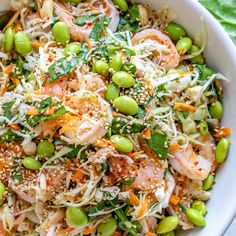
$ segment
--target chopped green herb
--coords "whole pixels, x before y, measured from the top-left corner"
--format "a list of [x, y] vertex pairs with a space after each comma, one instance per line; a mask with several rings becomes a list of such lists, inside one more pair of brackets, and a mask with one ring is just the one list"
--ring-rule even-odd
[[42, 121], [43, 122], [56, 118], [66, 113], [66, 108], [63, 106], [59, 108], [54, 114], [50, 116], [42, 115], [32, 117], [28, 115], [26, 115], [26, 119], [29, 125], [33, 127], [38, 124], [38, 122]]
[[51, 105], [53, 101], [51, 97], [49, 97], [47, 98], [42, 101], [41, 101], [40, 105], [38, 109], [40, 113], [44, 113]]
[[15, 102], [16, 101], [10, 101], [12, 102], [4, 103], [2, 106], [3, 111], [4, 109], [4, 116], [8, 118], [8, 119], [12, 119], [14, 116], [11, 111], [12, 108]]
[[134, 120], [132, 121], [127, 120], [126, 118], [120, 117], [115, 117], [112, 122], [111, 126], [111, 130], [112, 134], [125, 134], [138, 133], [145, 129], [146, 126], [143, 124], [139, 122]]
[[118, 30], [121, 31], [130, 30], [132, 32], [137, 32], [140, 26], [139, 25], [141, 17], [139, 10], [139, 8], [137, 4], [136, 4], [132, 6], [125, 15], [120, 17], [120, 21], [118, 26]]
[[80, 15], [82, 16], [78, 16], [76, 19], [75, 23], [80, 26], [83, 26], [89, 22], [95, 22], [97, 19], [98, 21], [99, 15]]
[[111, 19], [109, 19], [105, 16], [102, 16], [100, 21], [95, 23], [95, 24], [91, 32], [89, 37], [91, 38], [89, 39], [92, 39], [96, 41], [98, 41], [101, 35], [104, 31], [105, 30], [104, 26], [106, 25], [110, 25], [109, 24], [111, 21]]
[[160, 159], [165, 159], [168, 153], [169, 143], [167, 139], [167, 135], [161, 130], [159, 128], [155, 127], [154, 129], [151, 129], [151, 138], [149, 139], [145, 139], [146, 142], [152, 151], [156, 154], [157, 154]]
[[208, 68], [206, 66], [197, 64], [196, 66], [195, 64], [195, 67], [199, 73], [199, 80], [201, 81], [205, 81], [211, 76], [216, 73], [215, 72], [215, 71]]
[[0, 143], [2, 143], [7, 142], [7, 143], [15, 141], [22, 141], [23, 139], [23, 138], [17, 135], [11, 130], [9, 130], [11, 129], [7, 130], [4, 134], [0, 135]]

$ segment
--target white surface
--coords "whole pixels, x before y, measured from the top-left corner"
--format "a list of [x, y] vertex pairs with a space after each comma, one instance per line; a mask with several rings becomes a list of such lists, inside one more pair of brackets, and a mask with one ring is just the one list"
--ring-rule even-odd
[[[232, 42], [219, 24], [198, 2], [191, 0], [144, 0], [140, 2], [147, 3], [149, 1], [156, 10], [160, 5], [168, 5], [175, 10], [178, 15], [176, 21], [183, 25], [192, 36], [199, 34], [202, 30], [202, 24], [200, 18], [202, 15], [206, 23], [209, 34], [209, 39], [207, 48], [205, 52], [207, 59], [208, 65], [231, 79], [232, 83], [225, 83], [224, 86], [225, 97], [224, 102], [224, 112], [223, 125], [231, 127], [234, 130], [230, 140], [236, 140], [236, 82], [236, 50]], [[181, 235], [196, 236], [222, 236], [236, 213], [236, 150], [235, 143], [232, 143], [230, 153], [226, 161], [219, 170], [216, 177], [216, 183], [212, 193], [212, 199], [207, 203], [208, 213], [206, 217], [207, 222], [207, 226], [201, 230], [189, 231], [181, 234]], [[230, 228], [229, 231], [224, 235], [228, 236], [232, 236], [236, 235], [236, 231], [232, 232]], [[7, 4], [8, 0], [1, 0], [1, 10], [4, 4]]]
[[225, 236], [235, 236], [236, 234], [236, 217], [224, 235]]

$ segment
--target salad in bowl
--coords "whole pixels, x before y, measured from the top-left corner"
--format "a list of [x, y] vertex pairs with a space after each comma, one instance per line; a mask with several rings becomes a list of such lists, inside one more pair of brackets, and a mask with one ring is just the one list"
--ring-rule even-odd
[[11, 2], [11, 11], [4, 15], [12, 15], [2, 27], [0, 59], [1, 72], [0, 101], [0, 192], [1, 208], [0, 235], [100, 235], [104, 236], [135, 235], [153, 236], [158, 235], [175, 235], [175, 230], [180, 229], [187, 230], [196, 227], [205, 227], [207, 210], [205, 203], [210, 197], [218, 167], [225, 161], [230, 147], [231, 127], [222, 127], [220, 122], [223, 114], [223, 90], [220, 82], [228, 80], [225, 76], [207, 66], [203, 52], [207, 43], [207, 31], [205, 30], [201, 40], [191, 38], [184, 26], [175, 23], [175, 13], [164, 7], [154, 11], [150, 6], [124, 0], [89, 0], [85, 1], [73, 0], [59, 0], [15, 1]]

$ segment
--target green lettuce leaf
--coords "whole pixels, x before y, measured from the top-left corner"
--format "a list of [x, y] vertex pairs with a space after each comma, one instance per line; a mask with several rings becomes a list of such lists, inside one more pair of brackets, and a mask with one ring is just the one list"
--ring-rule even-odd
[[228, 33], [233, 40], [236, 41], [236, 4], [235, 0], [199, 0], [200, 3], [208, 9], [211, 13], [222, 25]]

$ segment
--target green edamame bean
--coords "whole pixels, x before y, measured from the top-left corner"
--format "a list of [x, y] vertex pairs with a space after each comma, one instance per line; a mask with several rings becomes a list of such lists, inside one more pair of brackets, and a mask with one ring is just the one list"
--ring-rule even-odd
[[102, 236], [110, 236], [114, 233], [117, 228], [117, 222], [115, 218], [110, 218], [108, 219], [104, 222], [99, 225], [97, 229], [98, 234]]
[[[192, 63], [197, 64], [203, 65], [204, 63], [205, 62], [203, 57], [202, 54], [199, 54], [199, 55], [191, 59]], [[191, 54], [198, 52], [200, 49], [197, 45], [192, 45], [189, 52]]]
[[32, 50], [32, 47], [31, 42], [25, 33], [21, 32], [17, 32], [15, 35], [14, 42], [15, 46], [15, 50], [20, 54], [24, 56], [25, 55], [29, 54]]
[[175, 232], [174, 231], [170, 231], [170, 232], [160, 235], [162, 236], [175, 236]]
[[129, 88], [135, 85], [135, 80], [131, 75], [124, 71], [119, 71], [115, 73], [112, 77], [113, 82], [119, 86], [126, 88]]
[[178, 218], [175, 216], [170, 216], [166, 217], [162, 220], [160, 222], [157, 228], [156, 233], [158, 234], [162, 234], [167, 233], [174, 230], [177, 227], [178, 223]]
[[170, 22], [165, 29], [165, 30], [170, 38], [175, 41], [176, 41], [185, 36], [186, 34], [185, 29], [180, 25], [173, 22]]
[[116, 72], [121, 70], [122, 64], [122, 59], [121, 55], [117, 54], [118, 55], [115, 55], [112, 59], [110, 63], [110, 68], [112, 68], [115, 72], [116, 70]]
[[64, 47], [66, 44], [70, 39], [69, 29], [66, 23], [62, 22], [58, 22], [56, 23], [55, 23], [52, 30], [53, 32], [53, 36], [55, 40], [57, 43], [61, 43]]
[[200, 124], [199, 130], [200, 128], [200, 133], [205, 136], [206, 135], [208, 134], [208, 125], [206, 121], [202, 121]]
[[207, 178], [203, 181], [202, 189], [206, 191], [211, 189], [212, 186], [214, 182], [214, 175], [210, 174], [209, 174]]
[[184, 55], [187, 51], [189, 51], [192, 45], [192, 40], [190, 38], [186, 37], [179, 39], [176, 45], [176, 48], [180, 55]]
[[6, 190], [5, 191], [5, 186], [1, 181], [0, 184], [0, 198], [1, 200], [4, 195]]
[[109, 66], [106, 62], [102, 60], [99, 60], [95, 62], [95, 71], [99, 74], [103, 76], [108, 76], [109, 74]]
[[205, 216], [207, 212], [207, 209], [205, 203], [199, 200], [194, 200], [191, 205], [191, 209], [192, 208], [199, 211], [203, 216]]
[[189, 208], [188, 210], [187, 208], [186, 214], [188, 218], [191, 222], [192, 223], [197, 226], [202, 227], [204, 227], [206, 225], [206, 221], [204, 217], [199, 211], [195, 209]]
[[107, 101], [112, 101], [118, 97], [119, 97], [120, 92], [120, 88], [114, 83], [110, 83], [107, 87], [106, 93], [105, 96]]
[[225, 160], [229, 151], [230, 143], [230, 141], [228, 139], [224, 138], [222, 138], [218, 143], [216, 147], [216, 161], [219, 163], [223, 163]]
[[110, 139], [114, 144], [116, 149], [122, 152], [131, 152], [133, 149], [133, 143], [127, 138], [120, 135], [114, 135], [110, 137]]
[[81, 0], [63, 0], [63, 2], [75, 4], [77, 4], [81, 3]]
[[88, 223], [88, 219], [86, 214], [84, 210], [80, 207], [68, 207], [66, 211], [66, 217], [69, 223], [77, 227], [83, 226], [87, 224]]
[[215, 103], [211, 105], [209, 111], [212, 118], [214, 118], [221, 119], [222, 117], [223, 111], [223, 107], [221, 103], [222, 102], [216, 101]]
[[22, 162], [25, 167], [26, 168], [32, 170], [36, 170], [40, 169], [42, 165], [41, 166], [41, 162], [32, 157], [25, 157]]
[[116, 5], [117, 5], [122, 12], [126, 12], [128, 9], [128, 5], [126, 0], [113, 0], [115, 4]]
[[37, 153], [40, 157], [49, 158], [52, 156], [55, 150], [55, 148], [54, 144], [46, 140], [43, 140], [45, 141], [40, 142], [37, 147]]
[[8, 52], [12, 50], [14, 46], [14, 42], [15, 32], [12, 28], [8, 28], [4, 34], [4, 49]]
[[76, 55], [80, 52], [81, 48], [81, 44], [76, 42], [71, 42], [73, 43], [68, 44], [64, 50], [64, 55], [66, 56], [70, 56], [68, 55], [74, 54]]
[[134, 115], [138, 113], [139, 109], [137, 102], [132, 98], [127, 96], [120, 96], [114, 100], [114, 107], [120, 111], [121, 112], [128, 115]]

